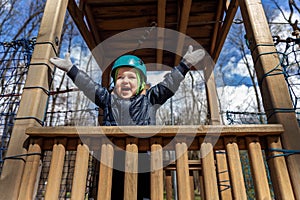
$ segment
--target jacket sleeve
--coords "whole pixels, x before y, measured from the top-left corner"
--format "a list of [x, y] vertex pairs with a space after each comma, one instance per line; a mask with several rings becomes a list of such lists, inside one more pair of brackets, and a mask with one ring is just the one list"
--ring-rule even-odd
[[71, 69], [67, 74], [78, 88], [93, 102], [98, 106], [103, 109], [105, 104], [106, 106], [109, 100], [109, 93], [107, 89], [99, 84], [95, 83], [86, 73], [80, 70], [74, 65], [73, 65]]
[[166, 74], [163, 81], [154, 86], [149, 89], [148, 93], [150, 101], [152, 105], [161, 105], [165, 103], [169, 98], [173, 96], [178, 89], [185, 76], [189, 70], [189, 69], [185, 64], [181, 62], [178, 66], [174, 67], [172, 71], [170, 73]]

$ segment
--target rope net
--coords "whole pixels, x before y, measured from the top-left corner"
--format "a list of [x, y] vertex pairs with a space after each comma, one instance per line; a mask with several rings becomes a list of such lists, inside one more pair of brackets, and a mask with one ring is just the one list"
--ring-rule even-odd
[[[286, 81], [288, 88], [293, 107], [292, 108], [273, 108], [271, 115], [281, 112], [294, 112], [298, 121], [300, 127], [300, 47], [300, 38], [293, 38], [289, 37], [285, 39], [282, 39], [278, 36], [273, 36], [275, 46], [277, 51], [275, 52], [266, 52], [259, 55], [260, 56], [271, 54], [275, 54], [279, 56], [279, 61], [278, 65], [264, 75], [261, 80], [257, 81], [260, 85], [264, 79], [269, 76], [283, 75]], [[228, 110], [220, 113], [226, 115], [226, 118], [229, 124], [258, 124], [267, 123], [268, 119], [265, 112], [250, 112], [230, 111]], [[271, 46], [268, 44], [261, 44], [257, 46]], [[256, 61], [253, 62], [256, 63]]]
[[27, 40], [23, 39], [10, 42], [0, 42], [0, 74], [1, 78], [0, 97], [0, 135], [1, 139], [0, 150], [0, 173], [2, 168], [3, 163], [3, 159], [5, 155], [10, 138], [14, 122], [18, 108], [21, 98], [22, 90], [24, 86], [25, 81], [34, 45], [34, 40]]
[[[31, 66], [30, 62], [34, 47], [37, 44], [35, 39], [22, 39], [14, 41], [0, 43], [0, 73], [1, 77], [0, 98], [0, 174], [1, 172], [5, 156], [20, 102], [28, 71]], [[92, 105], [88, 99], [66, 78], [64, 74], [55, 69], [54, 79], [58, 81], [53, 81], [50, 89], [47, 110], [45, 114], [45, 118], [40, 123], [45, 126], [52, 126], [89, 125], [98, 126], [98, 108]], [[68, 199], [70, 196], [74, 166], [74, 161], [76, 152], [67, 150], [65, 158], [65, 165], [63, 173], [63, 179], [60, 191], [60, 199]], [[47, 175], [50, 167], [51, 151], [45, 151], [42, 156], [43, 164], [41, 171], [39, 184], [36, 199], [43, 199], [44, 197], [47, 181]], [[87, 185], [86, 191], [89, 196], [96, 195], [95, 190], [96, 186], [94, 178], [97, 177], [97, 160], [90, 156]], [[94, 73], [91, 69], [89, 73]], [[76, 102], [81, 102], [80, 104]]]

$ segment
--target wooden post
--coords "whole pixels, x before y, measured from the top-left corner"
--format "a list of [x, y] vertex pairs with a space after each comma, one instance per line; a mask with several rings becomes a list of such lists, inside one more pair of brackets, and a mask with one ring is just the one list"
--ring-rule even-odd
[[[40, 126], [39, 121], [43, 121], [48, 96], [42, 88], [49, 91], [50, 85], [49, 74], [51, 71], [47, 66], [49, 63], [49, 58], [55, 56], [53, 48], [57, 49], [56, 40], [60, 39], [63, 24], [68, 1], [64, 0], [48, 0], [46, 4], [43, 18], [40, 27], [36, 45], [32, 56], [31, 63], [43, 63], [45, 64], [32, 65], [30, 66], [16, 119], [6, 156], [12, 156], [26, 153], [26, 151], [23, 147], [23, 144], [27, 137], [25, 134], [25, 128], [33, 126]], [[7, 160], [4, 163], [1, 175], [0, 188], [1, 200], [14, 199], [18, 198], [21, 180], [24, 168], [24, 162], [21, 160]], [[49, 44], [39, 44], [37, 43], [48, 42], [53, 43], [54, 48]]]
[[219, 125], [221, 124], [219, 110], [218, 102], [217, 93], [214, 76], [213, 69], [214, 64], [213, 61], [208, 58], [205, 58], [205, 63], [207, 66], [207, 67], [204, 71], [206, 91], [207, 102], [208, 106], [208, 116], [207, 116], [210, 125]]
[[162, 146], [159, 144], [152, 144], [151, 147], [151, 199], [163, 200], [163, 155]]
[[[268, 157], [269, 157], [268, 162], [268, 164], [270, 168], [270, 172], [275, 195], [277, 199], [286, 200], [294, 200], [293, 190], [287, 168], [285, 159], [283, 156], [279, 156], [277, 155], [282, 154], [282, 152], [270, 151]], [[270, 137], [267, 137], [268, 148], [271, 149], [282, 149], [280, 138], [278, 136]]]
[[261, 148], [258, 137], [246, 137], [247, 146], [249, 154], [251, 169], [251, 171], [254, 183], [256, 199], [260, 200], [269, 200], [273, 199], [271, 197], [270, 190], [267, 177], [265, 165], [263, 159]]
[[29, 199], [34, 199], [34, 190], [36, 185], [38, 174], [38, 170], [41, 162], [40, 157], [41, 159], [41, 149], [40, 144], [41, 146], [41, 140], [37, 140], [39, 141], [33, 141], [33, 143], [29, 145], [29, 147], [28, 154], [32, 154], [27, 158], [26, 162], [23, 175], [22, 177], [22, 181], [20, 190], [20, 194], [18, 200]]
[[187, 152], [188, 148], [186, 144], [187, 143], [177, 143], [175, 147], [176, 149], [176, 173], [177, 177], [178, 193], [179, 200], [184, 200], [182, 199], [191, 200], [191, 196], [190, 187], [191, 187], [189, 179], [189, 171], [188, 160], [188, 156]]
[[[222, 124], [220, 120], [220, 116], [219, 111], [216, 88], [215, 83], [213, 72], [209, 72], [211, 73], [210, 75], [208, 70], [205, 70], [206, 84], [206, 94], [207, 98], [208, 110], [209, 115], [208, 116], [209, 124], [212, 125], [218, 125]], [[218, 171], [219, 172], [218, 177], [220, 192], [222, 199], [232, 199], [231, 191], [230, 186], [228, 170], [226, 154], [225, 150], [216, 152], [216, 159], [217, 163], [216, 164]], [[225, 182], [226, 186], [223, 186]]]
[[217, 150], [216, 152], [215, 150], [216, 164], [218, 175], [218, 182], [221, 199], [232, 199], [231, 183], [229, 179], [229, 171], [227, 163], [227, 156], [226, 158], [227, 152], [224, 150]]
[[241, 163], [238, 146], [236, 142], [236, 138], [225, 138], [225, 143], [226, 147], [228, 164], [229, 164], [231, 185], [233, 194], [233, 199], [246, 200], [247, 200], [247, 197], [243, 174]]
[[200, 184], [200, 195], [201, 199], [205, 199], [205, 194], [204, 183], [203, 170], [201, 170], [201, 172], [199, 176]]
[[98, 199], [111, 199], [112, 179], [113, 169], [112, 169], [114, 157], [114, 150], [112, 145], [110, 144], [102, 144], [101, 152], [100, 171], [99, 179], [98, 184]]
[[77, 149], [75, 164], [75, 168], [73, 177], [72, 186], [71, 198], [72, 200], [79, 199], [85, 199], [85, 196], [86, 182], [88, 170], [89, 154], [89, 149], [87, 145], [83, 144], [78, 144]]
[[170, 200], [174, 199], [172, 197], [173, 190], [172, 189], [172, 179], [171, 172], [170, 170], [166, 170], [165, 173], [166, 179], [165, 177], [166, 181], [165, 179], [166, 184], [165, 182], [166, 186], [165, 184], [166, 192], [166, 200]]
[[[217, 93], [214, 76], [213, 70], [214, 68], [214, 63], [210, 58], [206, 58], [205, 62], [207, 67], [204, 71], [206, 91], [208, 110], [208, 115], [207, 117], [210, 125], [221, 125], [221, 119], [219, 110]], [[222, 199], [232, 199], [231, 191], [230, 186], [228, 170], [226, 154], [225, 150], [221, 150], [216, 152], [216, 165], [219, 173], [218, 174], [218, 179], [220, 191], [220, 195]]]
[[59, 199], [60, 185], [63, 171], [65, 156], [65, 148], [63, 144], [58, 142], [57, 143], [53, 145], [53, 151], [50, 166], [47, 184], [45, 195], [45, 200], [58, 199]]
[[138, 148], [136, 144], [130, 144], [130, 143], [126, 145], [125, 167], [124, 190], [124, 200], [136, 200], [137, 198], [137, 190], [138, 166]]
[[194, 200], [195, 199], [195, 195], [194, 188], [195, 188], [194, 181], [193, 171], [191, 169], [189, 172], [190, 177], [189, 175], [190, 183], [190, 188], [191, 196], [191, 200]]
[[[294, 112], [287, 85], [284, 78], [283, 74], [273, 75], [270, 73], [274, 68], [280, 64], [279, 61], [273, 41], [268, 25], [266, 17], [260, 0], [239, 0], [244, 23], [246, 30], [250, 48], [252, 53], [253, 60], [256, 61], [255, 65], [258, 81], [262, 84], [260, 85], [261, 93], [263, 98], [264, 108], [267, 114], [269, 123], [278, 123], [283, 125], [285, 130], [282, 136], [282, 144], [284, 149], [293, 150], [300, 150], [300, 133], [296, 116]], [[300, 175], [300, 154], [296, 155], [292, 155], [286, 158], [294, 192], [297, 200], [300, 200], [300, 189], [299, 185]], [[263, 54], [273, 52], [272, 54]]]
[[214, 156], [213, 147], [211, 143], [209, 143], [203, 142], [203, 139], [200, 139], [201, 147], [200, 152], [202, 160], [202, 166], [204, 181], [205, 199], [208, 200], [218, 200], [219, 198], [218, 188], [217, 183], [216, 170]]

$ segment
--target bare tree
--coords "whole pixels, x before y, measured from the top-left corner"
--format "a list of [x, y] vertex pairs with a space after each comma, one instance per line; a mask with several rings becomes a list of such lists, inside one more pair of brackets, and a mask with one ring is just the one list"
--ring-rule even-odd
[[[187, 74], [185, 80], [181, 83], [180, 87], [174, 96], [166, 103], [159, 109], [158, 115], [161, 122], [159, 122], [165, 124], [184, 125], [190, 125], [205, 124], [207, 116], [207, 107], [205, 91], [205, 82], [201, 71], [192, 71]], [[171, 121], [173, 117], [173, 122]]]
[[[252, 59], [249, 60], [250, 56], [250, 52], [247, 45], [247, 41], [246, 41], [244, 36], [245, 34], [244, 27], [242, 26], [237, 26], [235, 31], [228, 37], [228, 39], [231, 45], [236, 47], [237, 48], [241, 58], [247, 70], [252, 83], [252, 86], [254, 90], [256, 103], [257, 112], [262, 114], [263, 108], [261, 101], [261, 97], [260, 93], [258, 89], [258, 85], [256, 77], [256, 73], [254, 68]], [[262, 115], [259, 115], [260, 121], [261, 123], [265, 123], [263, 118]]]
[[288, 6], [290, 11], [288, 16], [287, 17], [282, 7], [280, 6], [283, 4], [279, 4], [276, 0], [272, 0], [272, 1], [277, 8], [281, 13], [283, 17], [288, 23], [292, 28], [293, 29], [293, 33], [292, 34], [298, 38], [299, 38], [300, 33], [300, 29], [298, 25], [298, 21], [297, 19], [293, 19], [294, 13], [295, 15], [295, 9], [297, 13], [300, 14], [300, 9], [296, 2], [293, 0], [288, 0]]

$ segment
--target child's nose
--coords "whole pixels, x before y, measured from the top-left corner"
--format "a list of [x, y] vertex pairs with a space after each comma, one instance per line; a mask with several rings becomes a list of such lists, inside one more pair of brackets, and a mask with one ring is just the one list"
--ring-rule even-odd
[[124, 77], [123, 81], [124, 83], [128, 83], [129, 82], [129, 78], [128, 77]]

